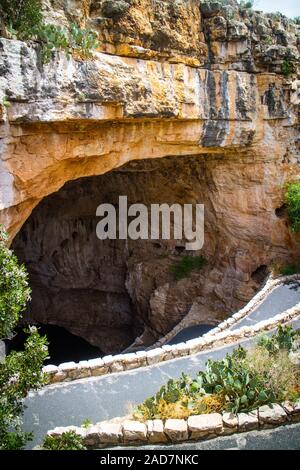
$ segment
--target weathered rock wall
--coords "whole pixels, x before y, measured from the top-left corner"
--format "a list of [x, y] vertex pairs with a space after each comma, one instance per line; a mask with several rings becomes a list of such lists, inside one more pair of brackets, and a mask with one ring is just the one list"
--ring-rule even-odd
[[245, 8], [241, 8], [235, 0], [218, 1], [182, 0], [84, 0], [61, 1], [57, 0], [46, 0], [45, 5], [45, 18], [50, 22], [67, 25], [73, 20], [96, 31], [99, 37], [101, 51], [115, 55], [159, 60], [174, 63], [180, 62], [197, 67], [203, 64], [207, 66], [215, 65], [238, 70], [255, 71], [280, 72], [281, 60], [299, 57], [299, 27], [278, 13], [264, 15], [260, 12]]

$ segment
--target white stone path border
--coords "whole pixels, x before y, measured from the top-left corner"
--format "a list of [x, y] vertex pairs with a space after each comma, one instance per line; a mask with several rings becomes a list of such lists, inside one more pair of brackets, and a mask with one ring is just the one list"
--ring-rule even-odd
[[84, 445], [91, 449], [97, 449], [109, 446], [132, 445], [162, 444], [211, 439], [218, 436], [224, 436], [259, 429], [265, 429], [294, 422], [300, 422], [300, 400], [294, 404], [289, 403], [266, 405], [248, 413], [240, 413], [236, 415], [227, 412], [198, 415], [192, 416], [186, 419], [149, 420], [145, 422], [134, 421], [127, 418], [120, 418], [109, 421], [105, 421], [92, 425], [87, 428], [73, 426], [56, 428], [48, 432], [47, 436], [61, 436], [64, 432], [72, 431], [82, 437]]
[[300, 275], [287, 276], [276, 279], [269, 279], [263, 289], [252, 299], [248, 305], [230, 318], [221, 323], [218, 327], [201, 337], [178, 344], [174, 345], [166, 345], [147, 351], [143, 351], [112, 356], [112, 355], [86, 361], [64, 363], [57, 366], [49, 365], [44, 367], [43, 370], [48, 376], [48, 383], [51, 384], [62, 382], [67, 382], [85, 378], [105, 375], [111, 373], [126, 371], [156, 364], [166, 361], [199, 353], [203, 351], [222, 347], [239, 341], [245, 338], [253, 337], [264, 331], [272, 330], [281, 324], [286, 323], [299, 317], [300, 319], [300, 303], [284, 312], [264, 321], [262, 321], [253, 326], [245, 326], [236, 330], [229, 330], [233, 325], [248, 315], [277, 287], [287, 281], [300, 280]]

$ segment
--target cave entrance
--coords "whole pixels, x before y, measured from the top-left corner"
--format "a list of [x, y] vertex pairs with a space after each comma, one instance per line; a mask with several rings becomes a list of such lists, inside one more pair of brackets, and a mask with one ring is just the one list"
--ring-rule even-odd
[[[215, 207], [223, 196], [214, 185], [213, 174], [220, 161], [220, 156], [206, 158], [203, 154], [196, 157], [175, 157], [135, 161], [101, 176], [84, 177], [67, 183], [57, 192], [45, 197], [34, 210], [13, 241], [12, 247], [29, 272], [32, 300], [22, 319], [23, 324], [54, 325], [82, 338], [105, 354], [115, 354], [134, 347], [148, 347], [168, 333], [188, 314], [192, 320], [188, 326], [215, 324], [243, 306], [252, 296], [257, 286], [252, 280], [237, 273], [231, 260], [236, 252], [236, 242], [228, 232], [224, 219], [220, 225]], [[100, 219], [96, 217], [96, 209], [101, 204], [108, 203], [117, 206], [120, 195], [127, 195], [129, 204], [142, 203], [148, 207], [152, 204], [205, 204], [205, 247], [198, 252], [185, 252], [185, 240], [99, 240], [96, 235], [96, 226]], [[203, 268], [178, 281], [172, 277], [171, 267], [183, 257], [190, 254], [206, 256], [207, 262]]]

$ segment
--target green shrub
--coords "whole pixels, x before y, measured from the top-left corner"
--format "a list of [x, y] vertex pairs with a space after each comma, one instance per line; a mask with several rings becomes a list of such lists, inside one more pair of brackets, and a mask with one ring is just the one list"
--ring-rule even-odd
[[279, 403], [291, 399], [299, 382], [299, 378], [297, 373], [297, 369], [293, 364], [290, 359], [288, 350], [284, 349], [277, 351], [275, 358], [273, 353], [268, 352], [264, 347], [257, 347], [247, 354], [246, 366], [249, 370], [254, 372], [258, 376], [260, 381], [270, 396], [274, 397], [274, 402]]
[[54, 51], [59, 50], [63, 51], [69, 59], [72, 53], [79, 55], [83, 59], [87, 59], [91, 57], [92, 51], [97, 48], [98, 44], [96, 33], [88, 29], [79, 28], [76, 24], [72, 24], [69, 31], [64, 28], [50, 24], [43, 24], [32, 31], [37, 40], [42, 43], [42, 59], [44, 63], [49, 62]]
[[[23, 448], [25, 443], [32, 438], [31, 433], [23, 433], [22, 428], [22, 421], [21, 416], [24, 409], [24, 399], [30, 390], [36, 390], [45, 383], [45, 377], [42, 371], [43, 362], [48, 357], [47, 342], [45, 337], [40, 337], [36, 328], [32, 327], [27, 331], [28, 335], [23, 352], [11, 352], [0, 364], [0, 450], [11, 450]], [[4, 339], [10, 336], [19, 319], [20, 314], [25, 307], [30, 295], [27, 280], [27, 274], [25, 268], [19, 265], [16, 256], [6, 247], [7, 236], [1, 229], [0, 234], [0, 339]]]
[[42, 13], [42, 0], [0, 0], [0, 13], [8, 29], [13, 35], [17, 34], [20, 39], [30, 39], [32, 36], [32, 29], [41, 25], [43, 20]]
[[7, 236], [0, 227], [0, 338], [7, 338], [10, 334], [18, 322], [20, 313], [24, 310], [27, 302], [30, 298], [30, 290], [28, 286], [28, 277], [24, 266], [19, 265], [17, 258], [7, 246]]
[[254, 5], [254, 0], [240, 0], [239, 5], [242, 9], [252, 9]]
[[288, 60], [284, 60], [281, 67], [281, 71], [283, 75], [287, 77], [291, 75], [291, 74], [295, 72], [295, 68], [293, 63]]
[[300, 16], [296, 17], [294, 17], [293, 20], [297, 25], [300, 25]]
[[[166, 385], [162, 386], [156, 395], [145, 400], [145, 402], [137, 407], [134, 412], [134, 417], [140, 420], [161, 418], [163, 415], [165, 420], [169, 417], [174, 417], [175, 412], [177, 418], [187, 417], [189, 413], [187, 413], [188, 406], [187, 397], [191, 398], [191, 394], [190, 385], [192, 382], [191, 378], [186, 374], [182, 374], [179, 380], [170, 379]], [[177, 404], [179, 405], [177, 407], [173, 407], [173, 405]]]
[[55, 50], [63, 50], [68, 58], [71, 53], [67, 31], [64, 28], [50, 24], [43, 24], [35, 28], [33, 28], [32, 33], [37, 40], [41, 42], [42, 48], [42, 60], [45, 64], [50, 61], [52, 54]]
[[78, 435], [73, 431], [68, 431], [59, 436], [46, 436], [42, 445], [43, 450], [57, 451], [78, 450], [86, 450], [86, 448], [83, 444], [82, 437]]
[[47, 341], [45, 337], [41, 337], [36, 328], [32, 327], [28, 332], [28, 337], [26, 341], [24, 351], [20, 352], [11, 352], [0, 365], [0, 450], [12, 450], [22, 448], [27, 441], [32, 439], [32, 433], [23, 433], [21, 416], [24, 409], [24, 405], [23, 401], [30, 390], [36, 390], [46, 383], [46, 379], [42, 371], [43, 362], [48, 356]]
[[200, 372], [194, 385], [199, 387], [199, 391], [206, 394], [221, 394], [225, 399], [226, 405], [226, 409], [234, 413], [244, 411], [246, 412], [268, 403], [272, 403], [276, 400], [273, 391], [266, 389], [264, 379], [254, 370], [250, 370], [247, 366], [246, 359], [247, 355], [245, 350], [240, 348], [230, 355], [228, 354], [225, 359], [218, 361], [209, 360], [207, 364], [205, 372]]
[[292, 275], [300, 273], [300, 265], [294, 264], [290, 265], [288, 265], [281, 267], [280, 272], [281, 275], [286, 276]]
[[241, 347], [221, 361], [208, 361], [206, 372], [200, 372], [196, 382], [207, 393], [222, 394], [226, 399], [226, 408], [233, 412], [249, 411], [263, 405], [282, 401], [288, 395], [290, 388], [294, 386], [298, 377], [293, 365], [287, 355], [292, 349], [294, 339], [299, 336], [299, 331], [294, 331], [290, 326], [284, 327], [280, 326], [275, 334], [270, 338], [266, 336], [261, 337], [256, 347], [249, 354]]
[[295, 182], [287, 185], [287, 189], [285, 195], [285, 199], [288, 209], [288, 213], [291, 223], [291, 228], [293, 232], [298, 232], [300, 229], [300, 182]]
[[2, 105], [7, 108], [8, 108], [12, 105], [11, 104], [8, 98], [6, 97], [8, 96], [4, 96], [2, 101]]
[[300, 397], [299, 377], [300, 369], [292, 363], [289, 354], [295, 342], [300, 336], [300, 330], [294, 331], [289, 327], [279, 327], [276, 333], [272, 337], [262, 336], [255, 348], [248, 353], [244, 348], [239, 347], [220, 361], [208, 360], [205, 371], [200, 371], [194, 381], [184, 373], [179, 380], [169, 380], [167, 384], [161, 388], [155, 396], [149, 398], [135, 409], [134, 418], [142, 420], [151, 419], [184, 418], [191, 415], [224, 411], [239, 412], [248, 412], [265, 404], [280, 403], [287, 399], [296, 399]]
[[130, 8], [132, 1], [133, 0], [106, 0], [103, 2], [102, 9], [103, 15], [108, 18], [114, 19], [118, 19], [125, 15], [126, 13]]
[[277, 353], [281, 350], [291, 351], [294, 340], [299, 337], [299, 330], [293, 330], [292, 326], [288, 326], [282, 327], [281, 324], [278, 328], [276, 333], [270, 337], [266, 335], [262, 335], [259, 339], [257, 345], [266, 349], [269, 353], [273, 355]]
[[207, 260], [202, 256], [184, 256], [183, 258], [172, 266], [171, 265], [170, 271], [174, 278], [174, 279], [178, 281], [189, 276], [191, 272], [196, 270], [200, 270], [207, 264]]
[[98, 45], [97, 37], [96, 33], [88, 29], [84, 29], [80, 28], [73, 22], [70, 29], [70, 45], [73, 50], [78, 51], [83, 58], [90, 58], [92, 51], [96, 49]]
[[268, 45], [272, 45], [274, 42], [272, 37], [271, 36], [267, 36], [263, 38], [262, 41], [264, 44]]
[[91, 57], [92, 51], [98, 47], [97, 34], [88, 29], [83, 29], [74, 24], [71, 25], [70, 30], [51, 24], [45, 24], [43, 20], [42, 11], [42, 4], [41, 0], [0, 0], [0, 15], [2, 11], [2, 16], [11, 37], [23, 40], [34, 40], [39, 42], [42, 47], [42, 60], [45, 64], [50, 61], [52, 54], [55, 50], [60, 50], [66, 53], [68, 58], [72, 53], [77, 53], [83, 60]]

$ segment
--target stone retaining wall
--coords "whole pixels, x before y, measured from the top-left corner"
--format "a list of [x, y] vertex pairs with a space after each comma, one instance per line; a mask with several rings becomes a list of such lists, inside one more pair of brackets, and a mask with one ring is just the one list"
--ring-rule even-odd
[[236, 415], [226, 412], [222, 414], [216, 413], [192, 416], [187, 419], [168, 419], [164, 421], [159, 419], [144, 422], [134, 421], [126, 418], [117, 420], [101, 422], [86, 428], [73, 426], [56, 428], [48, 432], [47, 435], [58, 436], [68, 431], [73, 431], [82, 436], [84, 445], [91, 449], [120, 445], [138, 445], [176, 443], [191, 440], [204, 440], [223, 435], [230, 435], [235, 433], [268, 428], [294, 422], [300, 422], [300, 400], [293, 405], [289, 403], [268, 405], [263, 406], [256, 410], [248, 413], [240, 413]]
[[[233, 344], [247, 338], [256, 337], [260, 332], [273, 330], [281, 324], [287, 323], [300, 317], [300, 302], [292, 308], [267, 320], [260, 322], [253, 326], [245, 326], [237, 330], [232, 331], [228, 329], [217, 333], [210, 334], [176, 345], [167, 345], [147, 351], [125, 354], [94, 359], [87, 361], [64, 363], [58, 366], [49, 365], [43, 368], [44, 372], [48, 374], [50, 384], [75, 380], [89, 377], [100, 376], [111, 373], [126, 371], [147, 366], [151, 366], [166, 361], [195, 354], [204, 351], [218, 348]], [[238, 320], [236, 313], [235, 320]]]

